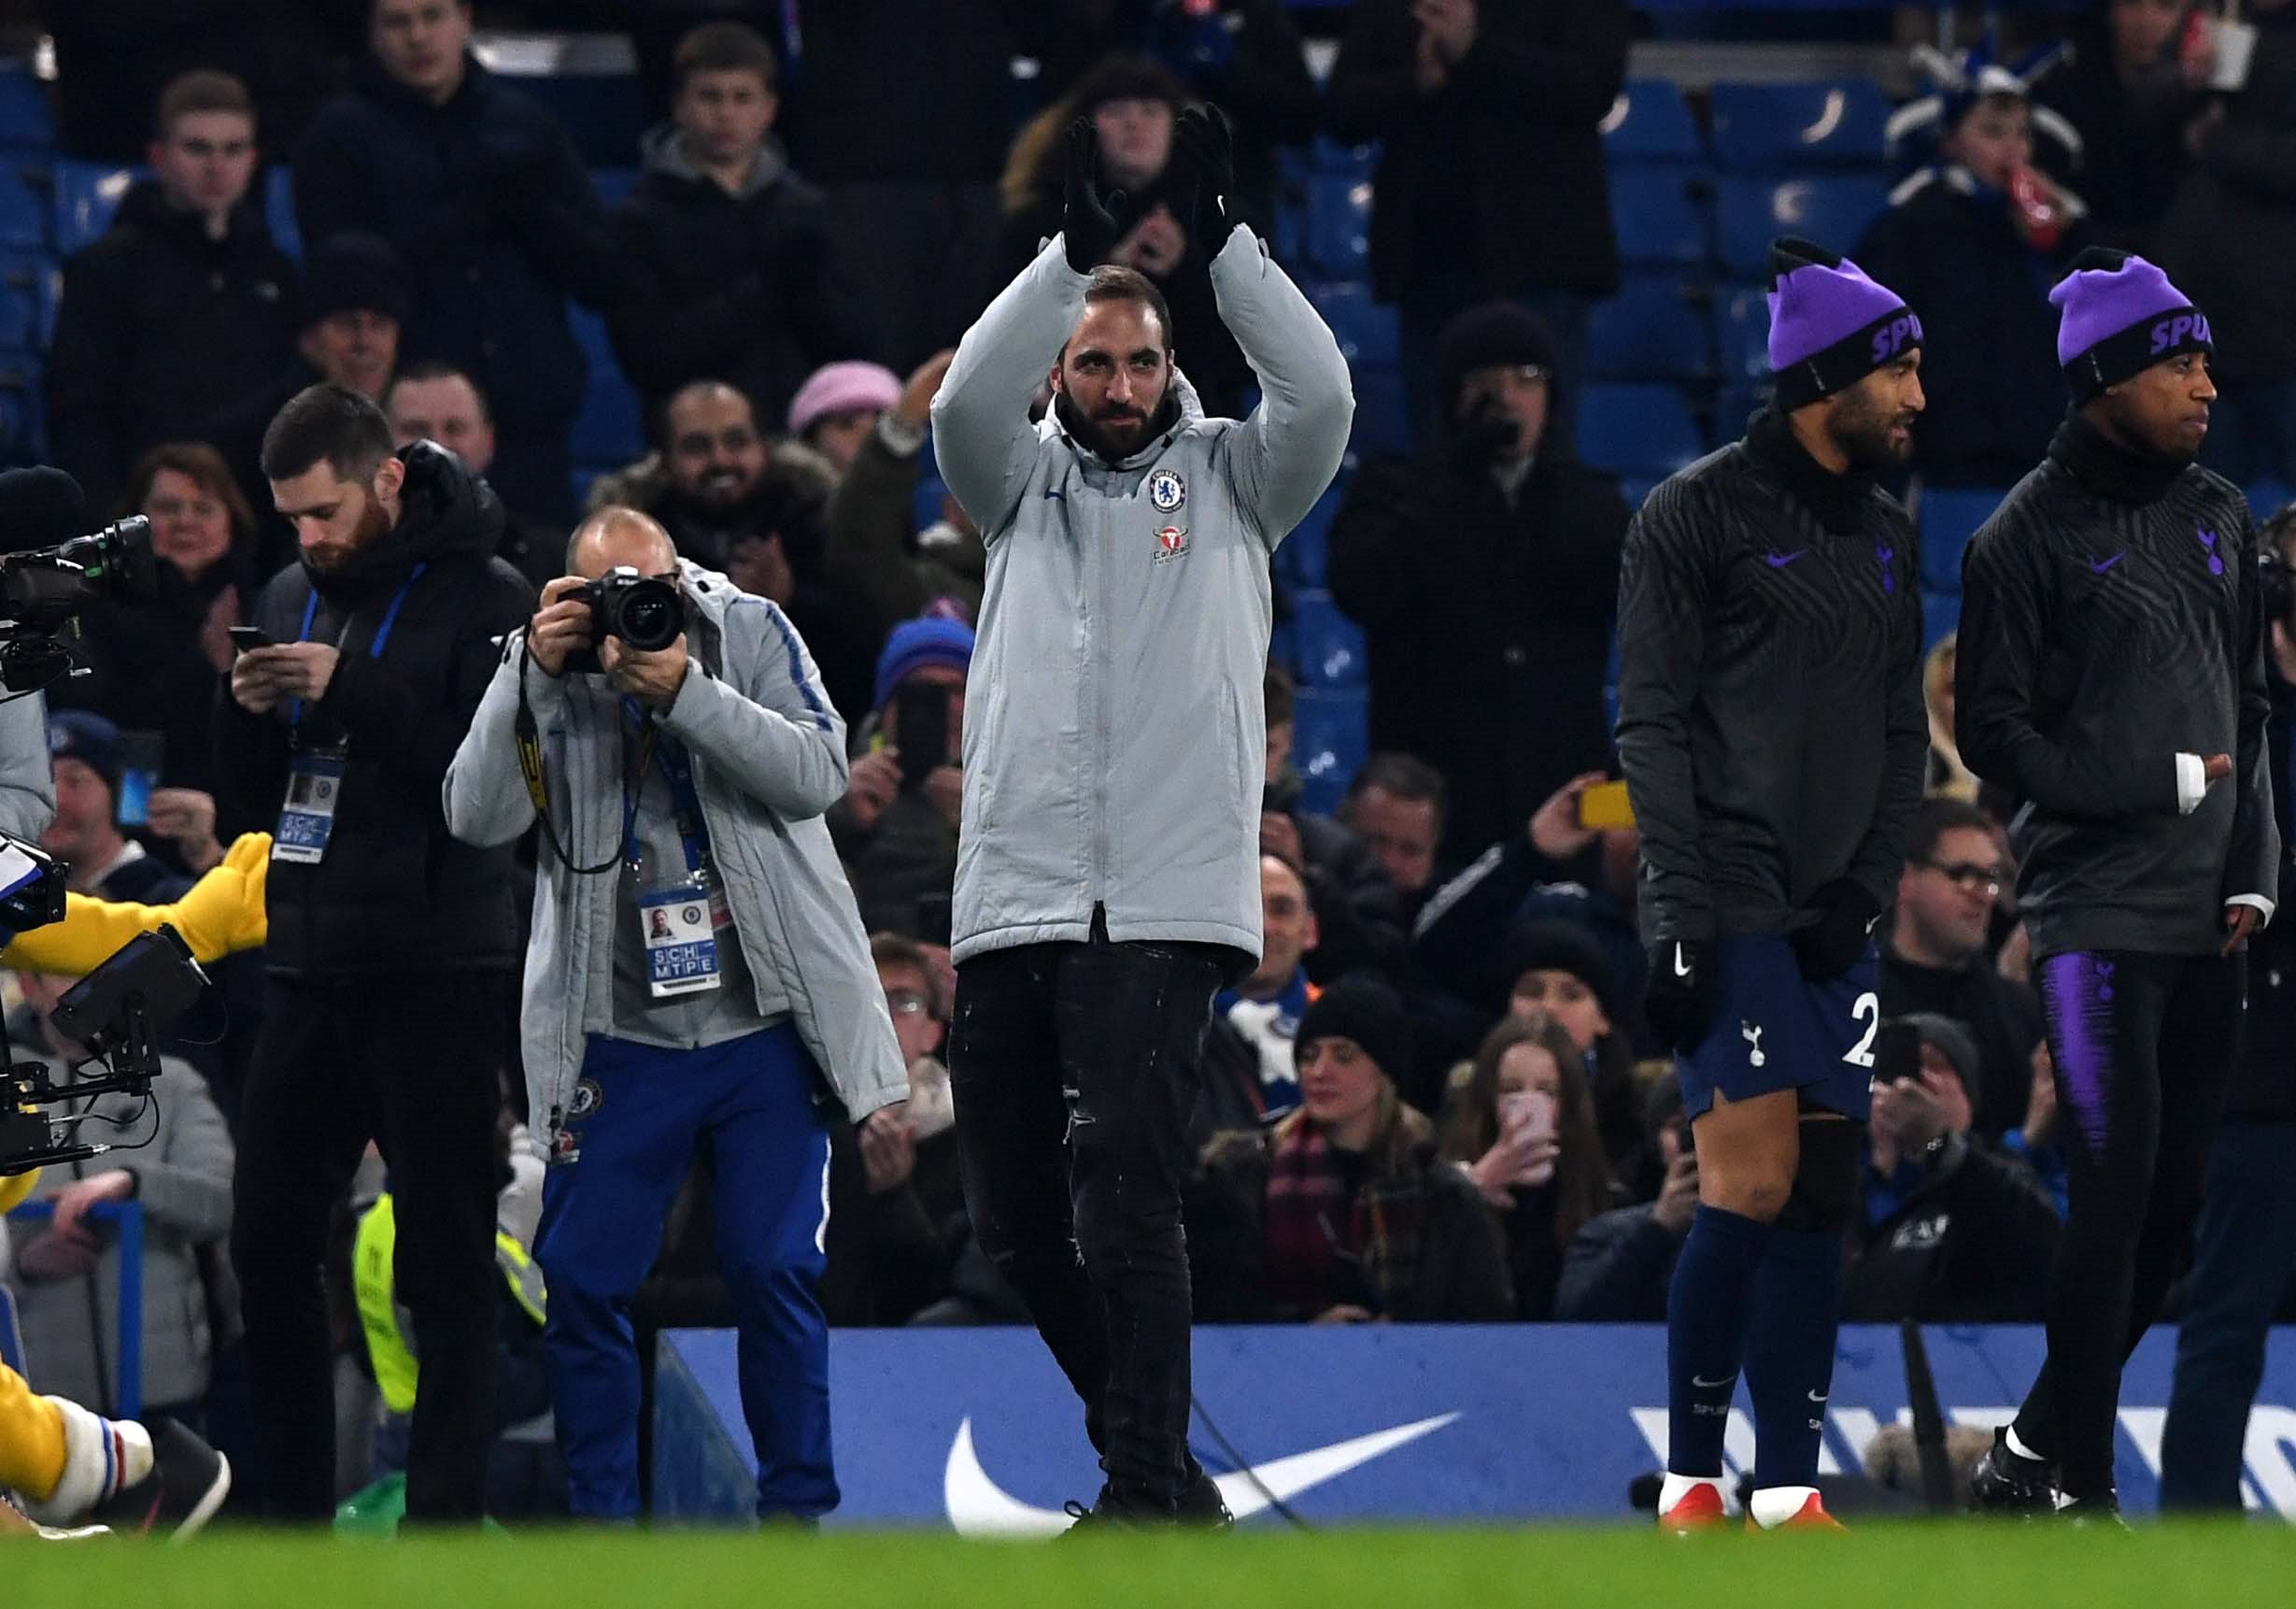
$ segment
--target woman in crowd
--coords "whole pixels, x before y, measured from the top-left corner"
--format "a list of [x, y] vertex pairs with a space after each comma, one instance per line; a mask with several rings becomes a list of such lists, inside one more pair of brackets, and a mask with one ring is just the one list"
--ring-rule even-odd
[[1401, 1001], [1384, 982], [1357, 974], [1338, 981], [1303, 1013], [1296, 1046], [1302, 1104], [1268, 1132], [1235, 1132], [1214, 1137], [1187, 1212], [1198, 1319], [1205, 1322], [1499, 1321], [1514, 1317], [1515, 1307], [1496, 1223], [1467, 1171], [1441, 1154], [1428, 1120], [1400, 1101], [1388, 1070], [1409, 1062], [1409, 1032]]
[[1552, 1019], [1509, 1018], [1492, 1030], [1473, 1060], [1469, 1078], [1444, 1116], [1443, 1153], [1467, 1167], [1476, 1187], [1500, 1217], [1518, 1318], [1551, 1319], [1565, 1252], [1582, 1225], [1611, 1205], [1612, 1188], [1580, 1053], [1570, 1036]]
[[[1610, 1178], [1620, 1183], [1631, 1200], [1646, 1200], [1656, 1191], [1661, 1169], [1649, 1152], [1642, 1129], [1640, 1098], [1634, 1077], [1634, 1053], [1610, 1007], [1615, 978], [1601, 943], [1584, 924], [1566, 919], [1543, 918], [1518, 924], [1510, 937], [1506, 964], [1509, 981], [1506, 1010], [1508, 1021], [1551, 1021], [1566, 1034], [1576, 1050]], [[1448, 1108], [1472, 1076], [1473, 1062], [1462, 1062], [1451, 1072], [1445, 1104]]]

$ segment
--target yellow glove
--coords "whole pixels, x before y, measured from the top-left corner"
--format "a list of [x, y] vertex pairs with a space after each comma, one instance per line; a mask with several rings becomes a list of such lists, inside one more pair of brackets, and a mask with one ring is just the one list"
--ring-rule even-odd
[[248, 833], [236, 840], [220, 861], [172, 905], [122, 904], [68, 893], [64, 920], [21, 933], [0, 952], [0, 964], [21, 971], [80, 976], [93, 970], [129, 941], [163, 924], [173, 924], [203, 964], [264, 943], [267, 935], [265, 897], [271, 840], [267, 833]]

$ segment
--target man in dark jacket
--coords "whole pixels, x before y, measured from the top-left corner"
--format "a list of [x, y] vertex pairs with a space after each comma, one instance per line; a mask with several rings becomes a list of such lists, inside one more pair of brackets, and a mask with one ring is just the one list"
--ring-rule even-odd
[[1556, 400], [1558, 349], [1540, 320], [1508, 303], [1489, 303], [1453, 319], [1439, 340], [1443, 427], [1417, 461], [1368, 466], [1351, 482], [1330, 534], [1328, 580], [1337, 604], [1367, 629], [1370, 662], [1370, 746], [1416, 754], [1442, 772], [1452, 788], [1445, 848], [1458, 861], [1520, 828], [1566, 779], [1605, 764], [1610, 741], [1603, 693], [1626, 509], [1612, 478], [1580, 464], [1550, 423]]
[[2224, 342], [2218, 380], [2224, 392], [2202, 455], [2208, 465], [2241, 485], [2268, 477], [2296, 486], [2296, 278], [2286, 267], [2296, 256], [2296, 5], [2288, 0], [2257, 0], [2246, 9], [2257, 33], [2244, 84], [2187, 135], [2194, 159], [2158, 236], [2162, 264], [2207, 309]]
[[[2163, 1507], [2240, 1512], [2246, 1427], [2261, 1376], [2267, 1333], [2275, 1316], [2288, 1317], [2287, 1298], [2296, 1291], [2296, 1176], [2288, 1165], [2296, 1153], [2296, 926], [2279, 923], [2252, 938], [2248, 1016], [2243, 1055], [2211, 1157], [2161, 1450]], [[2280, 510], [2263, 532], [2265, 607], [2269, 618], [2272, 776], [2291, 779], [2291, 738], [2296, 735], [2296, 505]], [[2284, 786], [2274, 790], [2283, 844], [2296, 839], [2296, 798]], [[2285, 854], [2277, 861], [2281, 904], [2291, 896], [2291, 861]]]
[[621, 367], [652, 408], [690, 380], [716, 377], [734, 383], [766, 419], [783, 419], [801, 382], [817, 364], [860, 352], [865, 341], [836, 287], [829, 249], [828, 210], [819, 193], [794, 172], [771, 129], [779, 105], [774, 54], [763, 37], [740, 22], [717, 22], [696, 29], [680, 43], [674, 60], [674, 121], [647, 135], [642, 177], [612, 216], [614, 238], [629, 279], [609, 311], [609, 328]]
[[1908, 830], [1905, 868], [1898, 881], [1893, 912], [1880, 941], [1880, 1009], [1886, 1018], [1930, 1012], [1953, 1020], [1974, 1038], [1977, 1060], [1964, 1082], [1976, 1106], [1975, 1132], [1989, 1144], [2021, 1127], [2026, 1119], [2032, 1056], [2043, 1034], [2039, 1005], [2029, 987], [2000, 975], [1986, 943], [2003, 876], [1990, 818], [1976, 805], [1950, 799], [1925, 800]]
[[2079, 135], [2078, 149], [2052, 161], [2055, 141], [2039, 149], [2045, 164], [2082, 192], [2097, 243], [2130, 249], [2153, 249], [2155, 234], [2174, 199], [2188, 161], [2185, 146], [2187, 125], [2204, 101], [2187, 82], [2180, 62], [2179, 36], [2190, 9], [2186, 0], [2094, 0], [2090, 14], [2071, 29], [2072, 53], [2035, 83], [2034, 99], [2063, 119]]
[[2213, 1135], [2232, 1074], [2246, 991], [2246, 940], [2271, 917], [2280, 887], [2268, 737], [2270, 708], [2255, 532], [2240, 491], [2192, 461], [2209, 426], [2211, 322], [2154, 264], [2101, 249], [2086, 255], [2051, 296], [2064, 313], [2056, 346], [2076, 406], [2043, 461], [1977, 534], [1965, 554], [1956, 699], [1956, 738], [1971, 770], [2027, 802], [2019, 890], [2065, 1122], [2070, 1213], [2048, 1289], [2048, 1360], [1975, 1474], [1981, 1507], [2046, 1513], [2063, 1501], [2090, 1515], [2115, 1513], [2114, 1446], [2122, 1362], [2155, 1317], [2190, 1241]]
[[571, 502], [568, 433], [587, 383], [587, 366], [567, 319], [566, 296], [599, 306], [610, 301], [621, 283], [594, 192], [567, 135], [541, 107], [491, 77], [467, 51], [472, 21], [468, 0], [372, 0], [368, 35], [374, 56], [354, 67], [352, 91], [323, 107], [294, 150], [296, 214], [307, 240], [358, 229], [385, 235], [407, 265], [414, 290], [405, 356], [449, 361], [482, 385], [495, 406], [501, 443], [492, 480], [512, 505], [538, 516], [563, 516]]
[[1649, 1087], [1643, 1114], [1648, 1148], [1664, 1165], [1664, 1182], [1655, 1200], [1606, 1212], [1581, 1227], [1567, 1248], [1557, 1290], [1555, 1317], [1558, 1321], [1618, 1323], [1664, 1323], [1674, 1269], [1698, 1204], [1698, 1173], [1678, 1080], [1661, 1079]]
[[1820, 1439], [1808, 1404], [1831, 1389], [1841, 1265], [1878, 1021], [1871, 930], [1897, 878], [1927, 753], [1917, 554], [1910, 520], [1875, 477], [1907, 461], [1920, 410], [1921, 321], [1892, 291], [1821, 248], [1790, 237], [1774, 242], [1768, 355], [1778, 396], [1739, 442], [1685, 469], [1654, 491], [1629, 531], [1621, 579], [1619, 750], [1641, 837], [1638, 918], [1651, 959], [1644, 1009], [1657, 1041], [1675, 1049], [1702, 1175], [1701, 1202], [1677, 1268], [1669, 1305], [1670, 1444], [1661, 1524], [1679, 1532], [1720, 1526], [1723, 1412], [1743, 1369], [1753, 1403], [1758, 1451], [1750, 1512], [1763, 1527], [1825, 1524], [1815, 1485]]
[[2030, 173], [2034, 146], [2030, 107], [2020, 92], [1946, 97], [1942, 161], [1901, 185], [1892, 208], [1874, 222], [1854, 254], [1869, 272], [1935, 316], [1924, 331], [1923, 387], [1935, 405], [1917, 434], [1914, 466], [1930, 484], [1985, 488], [2012, 486], [2041, 452], [2062, 412], [2060, 381], [2048, 356], [2053, 322], [2047, 290], [2090, 238], [2081, 201], [2066, 193], [2055, 197], [2061, 216], [2050, 226], [2036, 225], [2009, 193], [2020, 172], [2039, 185], [2049, 181]]
[[1400, 304], [1405, 364], [1413, 381], [1413, 404], [1432, 417], [1443, 409], [1435, 360], [1436, 335], [1454, 314], [1496, 295], [1518, 301], [1544, 317], [1556, 336], [1564, 436], [1584, 363], [1588, 303], [1617, 291], [1619, 269], [1600, 130], [1623, 81], [1630, 24], [1624, 0], [1359, 0], [1330, 80], [1332, 128], [1343, 140], [1385, 142], [1376, 178], [1370, 247], [1372, 283], [1380, 300]]
[[377, 1140], [398, 1183], [402, 1299], [412, 1313], [424, 1367], [410, 1450], [408, 1512], [417, 1520], [475, 1523], [481, 1517], [492, 1398], [496, 1074], [510, 1045], [510, 983], [519, 959], [509, 848], [472, 849], [448, 834], [440, 795], [446, 770], [496, 666], [500, 637], [531, 614], [532, 588], [494, 554], [502, 529], [499, 504], [450, 454], [420, 443], [398, 458], [381, 410], [359, 394], [327, 384], [298, 395], [275, 420], [262, 453], [276, 505], [296, 528], [303, 558], [270, 581], [249, 617], [275, 643], [239, 655], [217, 729], [222, 814], [233, 825], [275, 823], [264, 1020], [242, 1104], [233, 1255], [241, 1275], [267, 1518], [323, 1523], [333, 1506], [333, 1398], [320, 1278], [329, 1214], [370, 1138]]
[[2041, 1317], [2043, 1290], [2061, 1228], [2053, 1202], [2022, 1166], [1971, 1141], [1972, 1114], [1983, 1093], [1976, 1074], [1979, 1054], [1972, 1037], [1949, 1018], [1919, 1013], [1900, 1020], [1919, 1036], [1919, 1069], [1875, 1091], [1870, 1141], [1859, 1188], [1862, 1211], [1853, 1220], [1843, 1299], [1843, 1317], [1853, 1321], [1961, 1323], [2033, 1322]]
[[289, 357], [294, 322], [294, 267], [273, 241], [260, 210], [247, 199], [258, 160], [253, 104], [236, 78], [201, 70], [177, 78], [162, 96], [149, 158], [156, 177], [132, 186], [110, 230], [66, 263], [50, 363], [49, 428], [57, 462], [79, 481], [93, 508], [106, 508], [120, 495], [135, 457], [161, 442], [197, 437], [213, 417], [262, 389]]

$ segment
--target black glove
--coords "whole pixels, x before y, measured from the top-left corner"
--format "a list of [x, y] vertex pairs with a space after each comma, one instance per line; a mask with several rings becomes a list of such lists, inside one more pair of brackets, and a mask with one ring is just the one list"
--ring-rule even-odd
[[1223, 249], [1235, 224], [1226, 204], [1235, 188], [1232, 131], [1227, 117], [1217, 106], [1208, 103], [1187, 107], [1179, 115], [1172, 137], [1172, 166], [1175, 192], [1187, 197], [1188, 216], [1183, 221], [1188, 234], [1207, 260]]
[[1800, 969], [1807, 981], [1817, 982], [1835, 979], [1846, 974], [1864, 953], [1881, 908], [1864, 887], [1848, 878], [1839, 878], [1821, 888], [1811, 903], [1820, 915], [1816, 922], [1791, 934], [1791, 942]]
[[1645, 1017], [1658, 1044], [1679, 1053], [1690, 1053], [1704, 1039], [1714, 1011], [1713, 955], [1711, 942], [1699, 939], [1677, 939], [1661, 942], [1651, 948], [1644, 1001]]
[[1121, 190], [1102, 192], [1099, 185], [1099, 162], [1097, 135], [1089, 119], [1079, 118], [1069, 126], [1062, 232], [1065, 255], [1072, 269], [1086, 274], [1108, 260], [1121, 234], [1127, 210], [1126, 196]]

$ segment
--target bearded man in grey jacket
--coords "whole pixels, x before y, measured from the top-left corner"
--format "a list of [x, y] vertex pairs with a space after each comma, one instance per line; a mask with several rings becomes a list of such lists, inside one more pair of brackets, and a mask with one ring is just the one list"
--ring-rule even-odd
[[[1107, 1479], [1089, 1516], [1097, 1521], [1224, 1523], [1220, 1493], [1188, 1453], [1190, 1297], [1180, 1192], [1190, 1165], [1184, 1136], [1213, 991], [1257, 962], [1261, 940], [1256, 860], [1266, 735], [1261, 687], [1271, 626], [1270, 555], [1334, 477], [1354, 408], [1347, 366], [1330, 332], [1250, 230], [1231, 222], [1232, 146], [1217, 108], [1194, 107], [1180, 118], [1173, 161], [1190, 237], [1221, 242], [1209, 266], [1221, 318], [1256, 372], [1264, 400], [1246, 420], [1209, 420], [1173, 361], [1180, 335], [1157, 290], [1134, 271], [1102, 265], [1128, 220], [1124, 196], [1102, 189], [1090, 123], [1071, 127], [1063, 227], [968, 333], [931, 408], [939, 465], [987, 547], [985, 588], [968, 687], [963, 810], [952, 929], [957, 984], [950, 1061], [966, 1193], [978, 1243], [1010, 1277], [1079, 1396]], [[1032, 426], [1028, 404], [1049, 369], [1054, 407]]]

